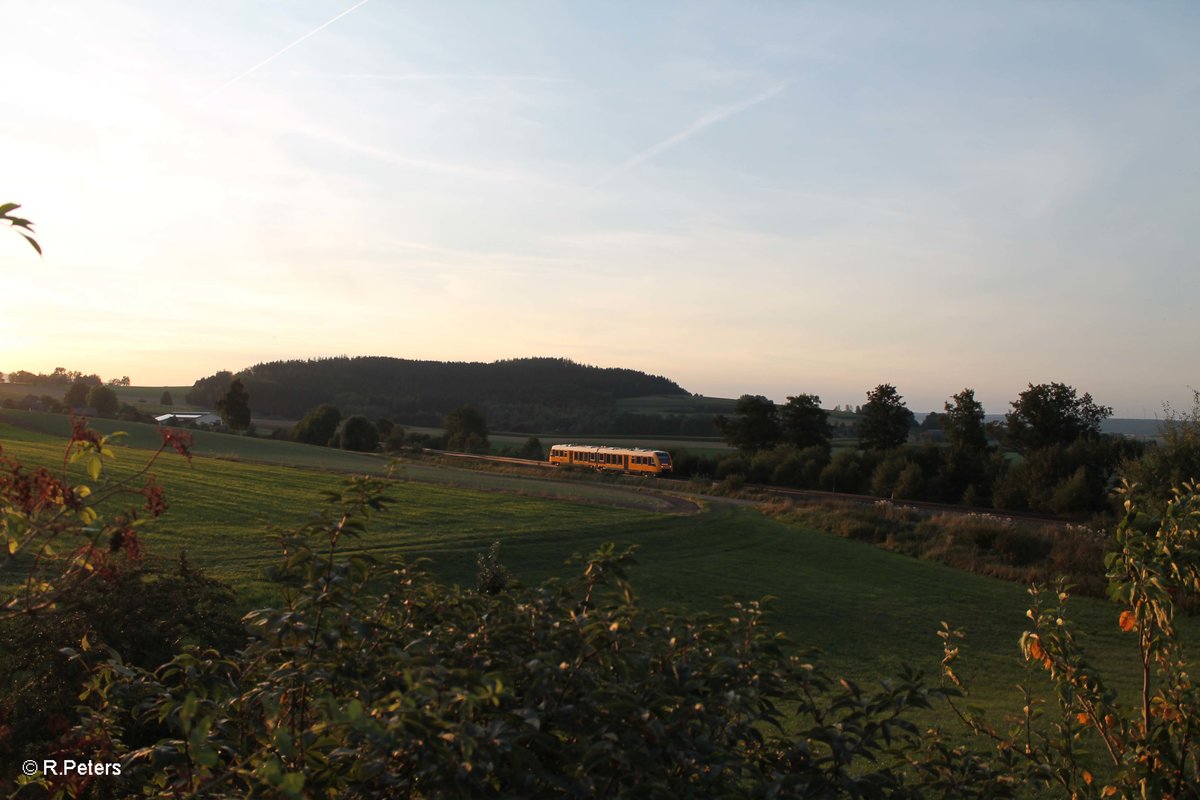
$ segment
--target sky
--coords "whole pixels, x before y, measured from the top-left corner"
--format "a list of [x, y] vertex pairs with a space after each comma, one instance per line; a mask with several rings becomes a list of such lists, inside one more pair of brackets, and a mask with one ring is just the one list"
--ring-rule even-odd
[[397, 0], [51, 0], [35, 3], [0, 0], [0, 202], [20, 202], [46, 253], [42, 259], [14, 232], [0, 229], [0, 371], [70, 369], [168, 386], [265, 361], [348, 354], [467, 361], [546, 355], [667, 375], [689, 391], [712, 396], [820, 394], [824, 405], [859, 404], [876, 384], [893, 383], [914, 411], [939, 409], [950, 395], [971, 386], [989, 413], [1002, 413], [1029, 383], [1066, 382], [1127, 417], [1161, 416], [1163, 402], [1188, 409], [1196, 376], [1200, 285], [1200, 5], [1194, 3], [404, 2]]

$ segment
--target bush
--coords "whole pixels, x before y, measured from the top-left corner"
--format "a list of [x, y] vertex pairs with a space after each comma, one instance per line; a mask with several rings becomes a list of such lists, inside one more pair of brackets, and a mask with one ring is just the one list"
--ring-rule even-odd
[[746, 473], [749, 468], [749, 460], [740, 455], [728, 455], [721, 458], [717, 463], [713, 477], [718, 481], [723, 480], [732, 475], [738, 475], [744, 483]]
[[328, 446], [337, 432], [342, 416], [338, 408], [330, 404], [321, 404], [308, 412], [293, 429], [292, 438], [299, 442], [323, 446]]
[[383, 448], [385, 452], [397, 452], [405, 448], [407, 440], [404, 429], [398, 426], [394, 426], [383, 443]]
[[827, 466], [822, 469], [819, 479], [821, 489], [834, 492], [853, 493], [859, 492], [866, 478], [865, 459], [860, 454], [854, 451], [846, 450], [835, 453]]
[[900, 473], [892, 490], [892, 496], [898, 499], [919, 499], [925, 497], [925, 478], [921, 467], [918, 463], [910, 462]]
[[871, 474], [869, 493], [878, 497], [888, 498], [893, 496], [894, 488], [902, 472], [906, 469], [910, 462], [903, 452], [897, 450], [889, 453], [880, 461]]
[[532, 460], [542, 461], [546, 459], [542, 444], [537, 437], [531, 436], [523, 443], [521, 448], [517, 452], [517, 457]]
[[770, 483], [776, 471], [786, 458], [788, 454], [794, 452], [794, 448], [787, 446], [780, 446], [766, 450], [762, 450], [756, 453], [750, 458], [749, 469], [746, 476], [750, 482], [763, 484]]
[[[377, 562], [361, 552], [342, 558], [344, 543], [386, 500], [375, 481], [355, 479], [317, 523], [280, 535], [281, 559], [270, 575], [282, 590], [280, 606], [248, 614], [254, 639], [238, 654], [194, 647], [155, 672], [115, 662], [100, 665], [87, 688], [87, 716], [79, 727], [94, 742], [111, 742], [140, 725], [164, 725], [163, 738], [131, 751], [112, 789], [126, 795], [147, 787], [172, 796], [208, 795], [217, 786], [221, 796], [405, 797], [661, 797], [889, 795], [900, 791], [918, 797], [945, 755], [925, 756], [920, 728], [908, 718], [944, 692], [924, 686], [919, 674], [906, 670], [874, 691], [833, 679], [811, 660], [785, 655], [756, 602], [735, 603], [721, 616], [686, 616], [637, 606], [625, 575], [632, 556], [607, 545], [586, 560], [574, 579], [529, 590], [510, 583], [500, 592], [472, 592], [438, 583], [414, 564]], [[972, 786], [1002, 785], [985, 771], [970, 778]], [[803, 736], [782, 733], [785, 715]]]
[[1050, 553], [1052, 546], [1046, 538], [1025, 530], [1013, 528], [1001, 530], [995, 538], [993, 544], [993, 549], [1011, 564], [1015, 566], [1027, 566], [1042, 561]]
[[720, 457], [716, 455], [702, 455], [691, 452], [684, 448], [679, 448], [672, 451], [672, 464], [674, 474], [681, 477], [713, 479], [716, 475], [717, 467]]
[[365, 415], [352, 415], [342, 422], [332, 441], [341, 449], [359, 452], [374, 452], [379, 446], [379, 435], [373, 423]]
[[478, 554], [476, 558], [477, 568], [477, 591], [483, 594], [494, 595], [506, 591], [514, 580], [514, 577], [506, 566], [501, 563], [499, 558], [500, 542], [496, 541], [492, 544], [487, 554]]
[[87, 406], [93, 408], [100, 417], [111, 417], [115, 416], [120, 406], [120, 402], [113, 389], [107, 386], [95, 385], [89, 390], [87, 396]]
[[[0, 740], [0, 753], [11, 754], [11, 758], [0, 757], [0, 771], [10, 774], [17, 769], [17, 757], [24, 752], [52, 752], [66, 743], [64, 733], [79, 720], [77, 702], [90, 670], [114, 652], [126, 664], [153, 671], [189, 646], [210, 647], [233, 653], [245, 644], [246, 634], [235, 611], [233, 592], [225, 585], [206, 576], [181, 559], [173, 570], [137, 566], [116, 572], [100, 582], [89, 582], [62, 597], [55, 608], [35, 615], [20, 614], [0, 619]], [[68, 659], [61, 650], [80, 647], [82, 642], [87, 649], [78, 659]]]

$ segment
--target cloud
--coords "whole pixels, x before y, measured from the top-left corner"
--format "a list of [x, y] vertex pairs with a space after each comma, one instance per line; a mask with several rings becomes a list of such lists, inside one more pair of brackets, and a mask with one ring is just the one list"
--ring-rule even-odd
[[656, 157], [710, 127], [740, 114], [752, 107], [772, 98], [786, 88], [786, 84], [781, 84], [737, 104], [717, 109], [702, 117], [683, 130], [637, 154], [616, 167], [592, 186], [599, 186], [609, 181], [620, 173]]

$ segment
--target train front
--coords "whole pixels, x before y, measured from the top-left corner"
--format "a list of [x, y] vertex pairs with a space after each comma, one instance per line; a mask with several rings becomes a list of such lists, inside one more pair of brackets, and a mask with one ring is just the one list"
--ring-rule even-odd
[[657, 460], [661, 473], [668, 473], [672, 472], [672, 463], [670, 454], [665, 451], [654, 451], [654, 454]]

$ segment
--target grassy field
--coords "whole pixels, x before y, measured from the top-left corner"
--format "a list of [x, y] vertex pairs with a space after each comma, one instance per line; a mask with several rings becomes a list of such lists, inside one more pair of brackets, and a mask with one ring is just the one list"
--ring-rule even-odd
[[[704, 437], [662, 437], [646, 436], [533, 434], [541, 441], [544, 450], [555, 444], [565, 444], [608, 445], [673, 451], [682, 448], [695, 453], [731, 453], [736, 451], [722, 440]], [[499, 434], [489, 434], [489, 441], [494, 451], [498, 452], [503, 448], [519, 449], [527, 440], [531, 434]], [[411, 427], [403, 426], [407, 432], [423, 433], [439, 437], [444, 431], [439, 428]]]
[[632, 398], [623, 398], [616, 401], [618, 409], [623, 412], [632, 413], [664, 415], [681, 414], [705, 414], [709, 415], [733, 413], [736, 399], [685, 395], [657, 395]]
[[[431, 557], [434, 571], [451, 582], [474, 583], [474, 556], [501, 540], [503, 561], [526, 583], [564, 574], [563, 560], [609, 541], [639, 546], [633, 582], [646, 604], [718, 612], [725, 598], [752, 599], [772, 595], [773, 622], [801, 647], [819, 647], [835, 670], [860, 680], [876, 677], [906, 661], [936, 675], [940, 651], [936, 630], [941, 619], [967, 629], [964, 674], [981, 688], [972, 701], [986, 708], [1018, 706], [1012, 686], [1026, 677], [1016, 648], [1028, 599], [1023, 586], [958, 571], [769, 519], [751, 508], [712, 504], [704, 514], [661, 514], [652, 507], [625, 507], [617, 496], [640, 497], [611, 486], [563, 484], [559, 496], [541, 496], [549, 483], [510, 476], [488, 476], [511, 481], [490, 491], [407, 480], [395, 484], [396, 506], [352, 546], [382, 556]], [[275, 462], [268, 465], [198, 454], [190, 467], [172, 453], [154, 468], [172, 507], [144, 541], [151, 553], [167, 559], [186, 549], [189, 558], [237, 587], [246, 605], [270, 602], [271, 593], [260, 572], [276, 558], [269, 529], [299, 525], [319, 506], [318, 492], [336, 487], [343, 478], [328, 469], [383, 470], [383, 459], [297, 445], [213, 434], [197, 437], [197, 453], [222, 450], [221, 438]], [[1082, 598], [1073, 604], [1098, 664], [1122, 664], [1116, 683], [1131, 693], [1134, 679], [1133, 642], [1119, 634], [1112, 605]], [[60, 464], [63, 440], [52, 416], [6, 412], [0, 419], [0, 442], [7, 453], [32, 463]], [[120, 451], [117, 475], [141, 463], [147, 453], [137, 448], [158, 444], [152, 429], [136, 431]]]
[[[172, 411], [186, 411], [200, 408], [187, 405], [184, 400], [191, 386], [111, 386], [120, 402], [132, 405], [144, 413], [157, 414]], [[0, 401], [10, 398], [19, 400], [29, 395], [39, 396], [48, 395], [62, 401], [68, 386], [64, 385], [40, 385], [0, 383]], [[160, 403], [164, 391], [171, 392], [173, 406], [164, 406]]]

